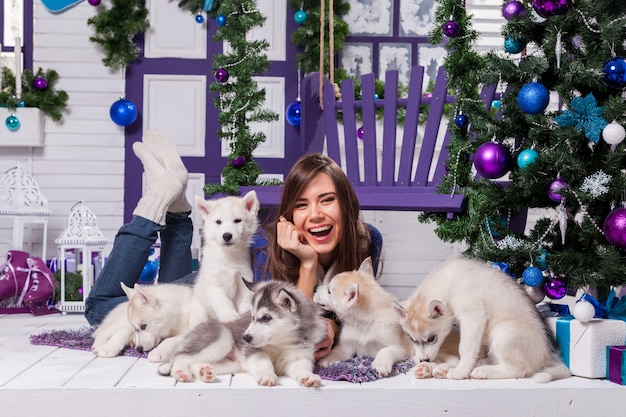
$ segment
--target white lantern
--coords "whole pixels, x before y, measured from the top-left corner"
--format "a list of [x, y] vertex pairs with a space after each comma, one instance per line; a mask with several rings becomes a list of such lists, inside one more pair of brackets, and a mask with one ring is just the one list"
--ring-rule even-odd
[[[107, 240], [97, 226], [96, 217], [92, 211], [87, 208], [82, 200], [72, 207], [66, 228], [55, 241], [58, 248], [58, 269], [60, 273], [61, 286], [60, 291], [60, 301], [56, 308], [63, 312], [85, 312], [85, 300], [94, 283], [96, 272], [102, 268], [104, 261], [103, 253]], [[67, 300], [65, 290], [67, 282], [67, 277], [70, 272], [80, 272], [82, 276], [82, 300]], [[73, 259], [74, 265], [68, 268], [70, 263]]]
[[[7, 217], [13, 219], [13, 231], [12, 235], [11, 248], [17, 250], [24, 250], [24, 230], [27, 224], [43, 224], [43, 230], [41, 258], [46, 261], [47, 233], [48, 218], [51, 214], [47, 200], [41, 193], [37, 184], [31, 175], [23, 171], [18, 163], [17, 166], [8, 170], [0, 180], [0, 217]], [[32, 252], [33, 242], [28, 252]]]

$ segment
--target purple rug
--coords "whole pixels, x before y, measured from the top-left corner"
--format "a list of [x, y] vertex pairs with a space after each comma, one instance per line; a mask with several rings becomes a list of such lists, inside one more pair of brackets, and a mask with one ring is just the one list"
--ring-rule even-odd
[[[371, 365], [373, 358], [363, 356], [359, 356], [348, 360], [336, 363], [327, 368], [322, 368], [316, 367], [314, 372], [320, 375], [322, 379], [337, 381], [342, 380], [348, 381], [354, 383], [360, 383], [374, 381], [381, 378]], [[44, 345], [86, 351], [90, 351], [93, 341], [92, 335], [94, 328], [86, 326], [77, 329], [57, 330], [51, 330], [36, 334], [30, 336], [30, 342], [35, 345]], [[408, 359], [395, 364], [390, 376], [408, 372], [414, 365], [412, 360]], [[121, 356], [140, 357], [147, 357], [147, 352], [138, 352], [135, 348], [127, 347], [120, 354]]]
[[[94, 328], [86, 326], [77, 329], [59, 330], [51, 330], [36, 334], [30, 336], [30, 343], [36, 345], [44, 345], [79, 350], [90, 351], [93, 343], [93, 335]], [[120, 354], [121, 356], [140, 357], [147, 357], [147, 352], [140, 352], [135, 349], [127, 346]]]

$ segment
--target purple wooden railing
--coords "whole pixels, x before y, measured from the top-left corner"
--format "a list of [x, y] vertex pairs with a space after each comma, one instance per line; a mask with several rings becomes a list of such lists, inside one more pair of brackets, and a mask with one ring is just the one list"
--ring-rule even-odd
[[[448, 80], [444, 68], [439, 69], [432, 96], [423, 96], [424, 67], [416, 66], [411, 71], [407, 97], [398, 98], [398, 72], [394, 70], [386, 72], [384, 99], [376, 99], [374, 89], [374, 73], [361, 76], [362, 100], [356, 100], [353, 79], [344, 80], [341, 85], [341, 100], [335, 99], [334, 86], [324, 78], [322, 111], [319, 99], [319, 73], [311, 73], [304, 78], [301, 85], [301, 140], [302, 152], [325, 152], [343, 168], [353, 185], [363, 209], [380, 210], [421, 211], [455, 213], [462, 212], [465, 199], [462, 194], [441, 194], [436, 191], [445, 173], [445, 163], [448, 158], [447, 146], [452, 133], [445, 131], [442, 143], [437, 144], [445, 104], [455, 102], [456, 96], [448, 95], [447, 86]], [[279, 202], [281, 187], [242, 187], [242, 192], [255, 188], [263, 206], [273, 206]], [[406, 113], [401, 138], [397, 138], [398, 107], [406, 107]], [[428, 114], [423, 134], [418, 131], [418, 119], [423, 106], [428, 106]], [[481, 97], [487, 106], [491, 106], [496, 88], [484, 88]], [[382, 136], [376, 130], [376, 108], [383, 108]], [[362, 139], [357, 137], [357, 130], [362, 125], [364, 134]], [[357, 121], [357, 109], [362, 110], [362, 122]], [[441, 149], [436, 159], [437, 145]]]

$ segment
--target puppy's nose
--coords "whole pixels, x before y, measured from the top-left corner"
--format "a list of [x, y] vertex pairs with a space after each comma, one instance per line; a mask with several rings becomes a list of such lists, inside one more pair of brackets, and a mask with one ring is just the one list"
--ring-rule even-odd
[[230, 233], [224, 233], [223, 236], [223, 240], [226, 242], [228, 242], [232, 240], [232, 234]]
[[249, 334], [244, 334], [243, 338], [245, 342], [250, 343], [252, 341], [253, 337]]

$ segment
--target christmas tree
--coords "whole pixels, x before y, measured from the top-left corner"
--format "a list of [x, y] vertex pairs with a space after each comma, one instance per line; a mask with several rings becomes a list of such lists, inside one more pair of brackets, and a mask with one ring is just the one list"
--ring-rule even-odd
[[[420, 221], [436, 223], [436, 234], [445, 242], [463, 242], [466, 255], [494, 263], [518, 279], [540, 301], [544, 293], [553, 299], [560, 299], [570, 289], [597, 289], [599, 298], [611, 287], [626, 284], [626, 162], [625, 145], [626, 105], [623, 94], [626, 87], [626, 3], [609, 0], [544, 0], [504, 1], [502, 8], [503, 49], [480, 54], [473, 48], [477, 35], [462, 0], [442, 0], [437, 9], [437, 27], [431, 34], [431, 42], [439, 42], [445, 35], [449, 52], [445, 65], [450, 77], [450, 86], [458, 95], [447, 173], [440, 188], [443, 193], [462, 193], [468, 198], [465, 213], [450, 219], [438, 213], [422, 213]], [[479, 98], [479, 88], [485, 85], [497, 86], [498, 100], [489, 108]], [[515, 218], [524, 220], [527, 208], [532, 221], [524, 228], [515, 228]]]
[[266, 140], [264, 132], [252, 132], [251, 123], [258, 122], [268, 122], [278, 120], [278, 114], [263, 107], [265, 99], [266, 91], [259, 87], [254, 77], [267, 71], [269, 64], [266, 52], [269, 47], [267, 40], [248, 40], [247, 35], [253, 28], [262, 26], [266, 19], [258, 10], [254, 0], [222, 0], [214, 9], [206, 10], [214, 16], [219, 27], [212, 39], [217, 42], [225, 42], [228, 46], [223, 54], [213, 56], [213, 67], [215, 82], [210, 85], [210, 91], [218, 93], [214, 103], [220, 112], [218, 136], [223, 140], [227, 141], [230, 149], [229, 162], [222, 171], [222, 184], [207, 184], [203, 189], [208, 196], [218, 193], [235, 194], [239, 193], [239, 186], [256, 184], [261, 168], [253, 159], [253, 151]]

